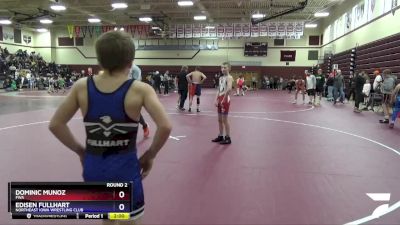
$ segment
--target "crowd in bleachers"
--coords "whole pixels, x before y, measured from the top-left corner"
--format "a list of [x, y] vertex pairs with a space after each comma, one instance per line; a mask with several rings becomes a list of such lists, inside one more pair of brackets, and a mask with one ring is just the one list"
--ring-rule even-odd
[[26, 87], [32, 89], [36, 89], [43, 90], [48, 89], [50, 93], [56, 91], [61, 88], [66, 88], [72, 85], [72, 83], [81, 77], [81, 74], [70, 71], [69, 67], [64, 65], [58, 65], [53, 62], [46, 62], [40, 54], [35, 52], [28, 53], [27, 50], [20, 49], [16, 52], [14, 54], [9, 52], [7, 48], [2, 48], [0, 45], [0, 88], [3, 88], [7, 91], [16, 91]]

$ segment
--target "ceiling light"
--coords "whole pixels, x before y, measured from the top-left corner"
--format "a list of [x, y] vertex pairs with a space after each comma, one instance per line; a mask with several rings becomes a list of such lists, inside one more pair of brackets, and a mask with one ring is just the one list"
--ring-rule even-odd
[[53, 23], [53, 21], [49, 19], [42, 19], [41, 18], [40, 23], [45, 24], [49, 24]]
[[0, 24], [7, 25], [11, 24], [12, 22], [10, 20], [6, 19], [1, 19], [0, 22]]
[[265, 16], [265, 14], [256, 13], [258, 14], [254, 14], [253, 13], [252, 18], [257, 19], [266, 17]]
[[312, 23], [308, 24], [305, 24], [305, 28], [315, 28], [319, 25]]
[[313, 15], [316, 17], [325, 17], [329, 16], [329, 12], [318, 12]]
[[48, 30], [44, 28], [40, 28], [35, 31], [40, 32], [42, 33], [45, 32], [48, 32]]
[[139, 21], [144, 22], [151, 22], [152, 20], [152, 18], [148, 17], [141, 17], [140, 16]]
[[112, 7], [116, 9], [123, 9], [128, 7], [129, 6], [125, 3], [115, 3], [111, 4]]
[[198, 16], [194, 16], [194, 20], [206, 20], [206, 16], [202, 15]]
[[178, 1], [178, 5], [181, 6], [193, 6], [193, 2], [191, 1]]
[[153, 26], [152, 29], [155, 30], [161, 30], [161, 28], [157, 26]]
[[96, 18], [89, 18], [88, 21], [90, 23], [99, 23], [102, 21], [100, 19]]
[[50, 8], [55, 11], [61, 11], [66, 10], [66, 7], [62, 5], [52, 5]]
[[215, 27], [213, 26], [207, 26], [204, 28], [209, 29], [215, 29]]

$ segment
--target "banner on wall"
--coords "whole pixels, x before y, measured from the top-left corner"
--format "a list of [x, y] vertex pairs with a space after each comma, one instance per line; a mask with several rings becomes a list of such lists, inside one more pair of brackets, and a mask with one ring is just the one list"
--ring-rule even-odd
[[267, 24], [263, 23], [259, 24], [259, 36], [264, 37], [268, 36], [268, 28]]
[[241, 23], [237, 23], [235, 24], [234, 25], [234, 36], [237, 37], [241, 37], [243, 36], [242, 29], [242, 25]]
[[225, 37], [232, 38], [230, 37], [234, 37], [234, 25], [232, 24], [226, 24], [225, 27]]
[[169, 37], [172, 38], [176, 38], [177, 34], [176, 36], [176, 25], [174, 24], [172, 25], [170, 25], [169, 28]]
[[277, 35], [277, 24], [274, 22], [272, 22], [268, 24], [268, 36], [271, 37], [276, 37]]
[[225, 26], [222, 24], [218, 24], [217, 29], [217, 36], [218, 38], [222, 38], [225, 37]]
[[260, 36], [259, 29], [259, 24], [252, 24], [251, 27], [251, 37], [258, 37]]
[[177, 38], [183, 38], [185, 37], [184, 30], [184, 25], [182, 24], [178, 24], [177, 27]]
[[288, 51], [284, 50], [286, 51], [281, 50], [281, 57], [280, 61], [288, 62], [291, 61], [295, 61], [296, 56], [296, 52], [295, 50], [293, 51]]
[[192, 28], [192, 24], [185, 24], [185, 38], [191, 38], [193, 37]]
[[201, 24], [194, 24], [193, 27], [193, 38], [200, 38], [201, 36], [201, 30], [202, 32]]

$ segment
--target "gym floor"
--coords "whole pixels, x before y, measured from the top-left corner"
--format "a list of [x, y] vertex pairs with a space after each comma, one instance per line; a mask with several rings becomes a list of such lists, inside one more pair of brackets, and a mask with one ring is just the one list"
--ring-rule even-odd
[[[264, 91], [248, 92], [246, 96], [232, 96], [230, 119], [232, 144], [225, 146], [210, 142], [218, 133], [217, 113], [213, 103], [215, 90], [205, 89], [201, 97], [201, 113], [177, 112], [176, 107], [177, 94], [159, 97], [174, 124], [171, 137], [159, 154], [150, 175], [144, 181], [146, 206], [142, 224], [347, 224], [400, 224], [400, 122], [392, 130], [377, 121], [382, 117], [374, 112], [353, 113], [351, 104], [339, 104], [335, 106], [323, 100], [320, 107], [290, 103], [294, 96], [282, 91]], [[57, 106], [63, 98], [62, 94], [51, 94], [41, 91], [23, 91], [10, 93], [0, 93], [0, 194], [0, 224], [99, 224], [99, 221], [12, 220], [7, 210], [7, 181], [82, 181], [79, 159], [52, 136], [47, 127], [49, 121]], [[78, 112], [69, 125], [83, 144], [85, 136], [82, 116]], [[151, 137], [144, 140], [141, 128], [137, 142], [138, 154], [142, 154], [151, 143]], [[148, 115], [144, 113], [146, 119], [150, 124], [151, 136], [156, 126], [151, 123]]]

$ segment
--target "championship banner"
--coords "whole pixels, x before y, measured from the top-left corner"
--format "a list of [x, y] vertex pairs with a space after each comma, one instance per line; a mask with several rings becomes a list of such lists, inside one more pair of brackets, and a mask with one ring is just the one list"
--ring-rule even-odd
[[193, 27], [193, 38], [199, 38], [201, 37], [202, 29], [201, 24], [194, 24]]
[[286, 23], [282, 22], [280, 22], [279, 24], [278, 22], [277, 32], [277, 36], [282, 37], [284, 37], [286, 34]]
[[217, 32], [215, 26], [212, 27], [214, 28], [210, 28], [209, 31], [209, 37], [217, 37]]
[[289, 61], [295, 61], [296, 55], [296, 51], [282, 51], [281, 49], [281, 57], [280, 61], [288, 62]]
[[304, 22], [296, 22], [295, 25], [295, 36], [297, 36], [298, 37], [303, 36], [304, 32]]
[[268, 36], [268, 25], [264, 23], [260, 23], [259, 26], [259, 36], [264, 37]]
[[103, 33], [102, 32], [101, 26], [96, 26], [94, 27], [95, 33], [98, 37], [99, 36]]
[[295, 35], [295, 27], [293, 22], [288, 22], [286, 28], [286, 36], [289, 37], [294, 37]]
[[169, 30], [169, 37], [171, 38], [175, 38], [177, 37], [177, 33], [176, 26], [177, 25], [174, 24], [170, 25]]
[[271, 37], [276, 37], [277, 35], [277, 24], [274, 22], [272, 22], [268, 24], [268, 36]]
[[185, 38], [191, 38], [193, 37], [192, 28], [192, 24], [185, 24]]
[[184, 25], [182, 24], [178, 24], [177, 27], [177, 38], [183, 38], [185, 37], [184, 30]]
[[225, 37], [228, 37], [229, 38], [234, 36], [234, 25], [232, 24], [226, 24], [225, 27]]
[[217, 27], [217, 36], [218, 38], [222, 38], [225, 37], [225, 26], [222, 24], [218, 24]]
[[259, 28], [259, 24], [255, 24], [254, 26], [252, 23], [251, 28], [251, 37], [259, 37], [260, 35]]
[[74, 25], [67, 25], [68, 33], [70, 38], [73, 38], [74, 30]]
[[243, 35], [242, 28], [242, 24], [238, 23], [234, 24], [234, 37], [242, 37]]
[[202, 24], [201, 27], [202, 27], [201, 31], [202, 29], [201, 36], [202, 37], [210, 37], [209, 29], [205, 27], [209, 26], [206, 24]]
[[93, 36], [95, 27], [91, 26], [89, 26], [88, 29], [89, 35], [91, 39]]
[[250, 37], [251, 35], [251, 28], [250, 24], [242, 24], [242, 36], [245, 37]]
[[75, 29], [75, 37], [79, 37], [80, 36], [80, 32], [81, 30], [79, 26], [74, 27]]
[[82, 33], [82, 37], [85, 38], [88, 31], [88, 27], [86, 26], [82, 26], [81, 29]]

